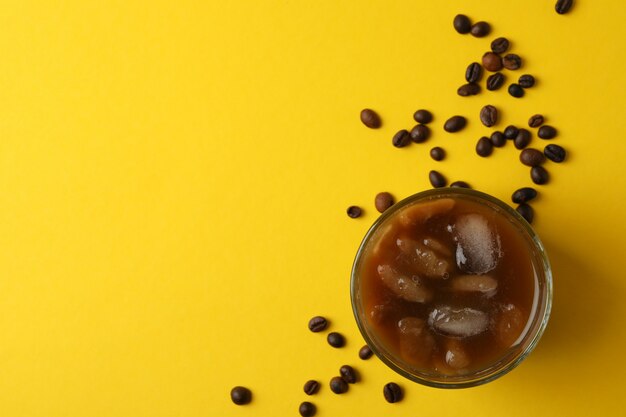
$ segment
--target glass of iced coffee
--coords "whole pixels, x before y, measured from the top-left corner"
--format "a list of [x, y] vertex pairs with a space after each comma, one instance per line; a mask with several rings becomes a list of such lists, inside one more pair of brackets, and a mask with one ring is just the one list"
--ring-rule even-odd
[[528, 355], [540, 339], [549, 318], [552, 296], [552, 282], [550, 265], [542, 244], [528, 223], [514, 210], [498, 199], [477, 191], [459, 188], [440, 188], [416, 194], [396, 204], [383, 213], [369, 230], [360, 246], [352, 269], [351, 288], [352, 305], [358, 326], [367, 343], [380, 359], [397, 372], [410, 379], [426, 385], [444, 388], [470, 387], [485, 383], [501, 376], [515, 367]]

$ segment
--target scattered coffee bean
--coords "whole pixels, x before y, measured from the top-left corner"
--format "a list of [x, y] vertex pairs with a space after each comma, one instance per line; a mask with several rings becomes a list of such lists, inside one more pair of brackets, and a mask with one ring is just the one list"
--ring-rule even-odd
[[500, 38], [497, 38], [491, 42], [491, 49], [494, 53], [499, 54], [506, 52], [510, 45], [508, 39], [507, 39], [503, 37], [498, 37]]
[[411, 137], [409, 133], [406, 129], [402, 129], [395, 134], [392, 139], [392, 143], [394, 147], [401, 148], [406, 146], [410, 144], [411, 138]]
[[502, 62], [504, 67], [510, 70], [515, 70], [519, 69], [522, 65], [522, 58], [515, 54], [507, 54], [502, 58]]
[[515, 191], [512, 195], [512, 201], [518, 204], [525, 203], [534, 199], [537, 195], [537, 191], [530, 187], [524, 187]]
[[496, 131], [491, 134], [490, 139], [494, 147], [501, 147], [505, 145], [506, 143], [506, 138], [505, 138], [503, 133], [498, 131]]
[[558, 145], [552, 144], [548, 144], [544, 149], [544, 155], [550, 160], [554, 162], [559, 163], [564, 161], [566, 157], [566, 153], [565, 149]]
[[486, 105], [481, 109], [480, 114], [480, 119], [483, 124], [487, 127], [492, 127], [497, 123], [498, 119], [498, 111], [495, 106], [491, 105]]
[[328, 323], [327, 319], [321, 316], [315, 316], [309, 320], [308, 326], [310, 331], [313, 332], [320, 332], [326, 329], [328, 325]]
[[381, 120], [378, 114], [374, 111], [370, 109], [363, 109], [360, 114], [360, 118], [363, 124], [370, 128], [375, 129], [381, 127]]
[[299, 412], [302, 417], [313, 417], [316, 413], [316, 406], [310, 402], [302, 402], [299, 407]]
[[382, 213], [394, 204], [394, 199], [392, 195], [390, 193], [386, 192], [381, 192], [376, 195], [375, 200], [375, 208], [381, 213]]
[[558, 14], [564, 14], [568, 12], [571, 8], [573, 4], [573, 0], [558, 0], [555, 5], [555, 9]]
[[530, 205], [523, 203], [516, 208], [516, 210], [529, 224], [532, 223], [534, 216], [534, 211]]
[[503, 134], [505, 138], [510, 140], [515, 139], [519, 131], [519, 129], [512, 125], [510, 125], [505, 128]]
[[488, 35], [490, 33], [491, 29], [490, 25], [487, 22], [481, 21], [472, 25], [470, 31], [473, 36], [478, 37], [484, 37]]
[[423, 109], [420, 109], [415, 112], [413, 116], [415, 121], [419, 123], [426, 124], [430, 123], [432, 121], [433, 117], [432, 113], [427, 110]]
[[314, 380], [308, 380], [304, 385], [303, 389], [306, 395], [313, 395], [317, 393], [318, 392], [320, 387], [320, 383], [318, 381]]
[[482, 76], [482, 67], [479, 63], [475, 62], [472, 62], [467, 68], [465, 74], [465, 79], [466, 79], [468, 83], [475, 83], [479, 81]]
[[529, 118], [528, 125], [533, 128], [536, 128], [540, 126], [544, 123], [544, 117], [540, 114], [535, 114]]
[[453, 116], [446, 121], [444, 125], [444, 130], [451, 133], [457, 132], [463, 129], [466, 125], [467, 121], [465, 117], [461, 116]]
[[520, 128], [514, 140], [514, 144], [517, 149], [524, 149], [530, 143], [531, 139], [531, 134], [528, 130], [524, 128]]
[[485, 137], [481, 137], [478, 141], [476, 145], [476, 152], [479, 156], [484, 157], [490, 156], [493, 150], [493, 145], [489, 138]]
[[372, 357], [373, 353], [371, 349], [368, 345], [364, 345], [359, 351], [359, 358], [363, 360], [366, 360]]
[[508, 87], [508, 91], [510, 95], [514, 97], [519, 98], [523, 97], [525, 92], [521, 86], [517, 84], [513, 83]]
[[423, 124], [419, 124], [415, 126], [414, 126], [410, 133], [410, 137], [412, 141], [416, 143], [420, 143], [426, 141], [430, 135], [430, 131], [429, 127]]
[[471, 187], [467, 182], [461, 181], [456, 181], [450, 184], [451, 187], [460, 188], [471, 188]]
[[401, 401], [403, 396], [403, 392], [401, 388], [398, 384], [392, 382], [386, 384], [383, 389], [383, 394], [386, 401], [390, 403], [395, 403]]
[[549, 174], [547, 170], [541, 166], [536, 166], [531, 168], [531, 178], [534, 183], [540, 185], [547, 184], [549, 180]]
[[433, 147], [430, 151], [430, 155], [432, 159], [436, 161], [440, 161], [444, 159], [445, 157], [445, 151], [443, 148], [439, 147]]
[[343, 365], [340, 369], [340, 374], [341, 376], [347, 383], [352, 384], [356, 383], [358, 379], [358, 375], [356, 371], [351, 366], [347, 365]]
[[545, 162], [545, 158], [542, 152], [536, 149], [531, 148], [527, 148], [521, 152], [519, 157], [522, 164], [532, 167], [540, 165]]
[[533, 87], [535, 83], [535, 79], [532, 75], [528, 74], [525, 74], [519, 77], [518, 83], [521, 87], [525, 88], [529, 88]]
[[502, 73], [498, 72], [496, 72], [488, 77], [486, 83], [486, 87], [489, 91], [493, 91], [497, 90], [502, 87], [505, 81], [505, 77]]
[[544, 125], [539, 128], [538, 132], [538, 136], [543, 139], [551, 139], [557, 136], [557, 130], [553, 127], [548, 125]]
[[438, 188], [445, 187], [447, 183], [446, 179], [442, 174], [437, 171], [433, 170], [432, 169], [429, 173], [429, 180], [431, 184], [434, 188]]
[[335, 332], [330, 332], [327, 337], [327, 341], [332, 347], [339, 348], [343, 347], [345, 344], [345, 340], [344, 336], [339, 333]]
[[252, 398], [252, 394], [249, 389], [241, 386], [237, 386], [231, 389], [230, 395], [232, 402], [238, 405], [244, 405], [250, 403]]
[[462, 14], [459, 14], [454, 17], [453, 24], [454, 28], [458, 33], [462, 34], [466, 34], [470, 32], [471, 30], [472, 25], [470, 20], [467, 16]]
[[469, 84], [465, 84], [458, 88], [457, 93], [459, 96], [463, 96], [463, 97], [476, 95], [481, 92], [480, 91], [480, 87], [478, 84], [474, 83], [467, 83]]
[[492, 52], [488, 52], [483, 55], [482, 60], [483, 67], [487, 70], [491, 72], [495, 72], [501, 70], [503, 66], [502, 60], [500, 56]]
[[347, 215], [351, 218], [356, 218], [360, 217], [362, 213], [362, 209], [360, 207], [356, 206], [349, 206], [347, 210]]
[[348, 384], [342, 377], [336, 376], [337, 377], [333, 377], [330, 381], [330, 390], [336, 394], [342, 394], [348, 391], [349, 387]]

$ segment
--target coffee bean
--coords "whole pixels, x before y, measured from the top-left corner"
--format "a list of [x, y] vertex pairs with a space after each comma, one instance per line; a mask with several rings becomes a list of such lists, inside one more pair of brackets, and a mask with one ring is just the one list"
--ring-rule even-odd
[[466, 125], [467, 121], [465, 117], [461, 116], [453, 116], [446, 121], [444, 125], [444, 130], [451, 133], [457, 132], [463, 129]]
[[358, 379], [358, 375], [356, 371], [351, 366], [347, 365], [342, 365], [339, 371], [341, 376], [347, 383], [352, 384], [356, 383]]
[[539, 128], [538, 132], [538, 136], [543, 139], [551, 139], [557, 136], [557, 130], [553, 127], [548, 125], [544, 125]]
[[431, 122], [433, 118], [432, 113], [427, 110], [423, 109], [420, 109], [415, 112], [413, 116], [415, 121], [419, 123], [426, 124], [430, 123]]
[[524, 203], [519, 205], [516, 209], [516, 210], [529, 224], [532, 223], [534, 216], [534, 211], [530, 205]]
[[506, 138], [504, 136], [502, 132], [496, 131], [491, 134], [490, 139], [494, 147], [500, 147], [504, 146], [506, 142]]
[[351, 218], [356, 218], [360, 217], [362, 213], [362, 209], [360, 207], [356, 206], [349, 206], [347, 210], [347, 215]]
[[328, 323], [327, 319], [321, 316], [315, 316], [309, 320], [308, 326], [310, 331], [313, 332], [320, 332], [326, 329], [328, 325]]
[[525, 92], [524, 91], [522, 87], [517, 84], [513, 83], [508, 87], [508, 91], [510, 95], [514, 97], [519, 98], [523, 97]]
[[555, 5], [555, 9], [558, 14], [564, 14], [568, 12], [571, 8], [573, 4], [573, 0], [558, 0]]
[[394, 147], [401, 148], [406, 146], [410, 144], [411, 138], [411, 137], [409, 133], [406, 129], [402, 129], [395, 134], [392, 139], [392, 143]]
[[515, 70], [519, 69], [522, 65], [522, 58], [515, 54], [507, 54], [502, 58], [502, 62], [504, 67], [510, 70]]
[[311, 417], [315, 416], [316, 412], [316, 406], [310, 402], [302, 402], [299, 407], [299, 412], [302, 417]]
[[379, 128], [381, 125], [381, 120], [378, 114], [374, 111], [370, 109], [363, 109], [360, 114], [360, 118], [363, 124], [370, 128]]
[[518, 83], [521, 87], [525, 88], [529, 88], [533, 87], [535, 83], [535, 79], [532, 75], [528, 74], [525, 74], [519, 77]]
[[230, 395], [232, 402], [238, 405], [244, 405], [250, 403], [252, 398], [252, 394], [249, 389], [241, 386], [237, 386], [231, 389]]
[[528, 187], [524, 187], [515, 191], [512, 195], [512, 201], [518, 204], [525, 203], [532, 200], [537, 197], [537, 192], [535, 189]]
[[395, 403], [401, 401], [403, 396], [403, 392], [401, 388], [398, 384], [392, 382], [386, 384], [383, 389], [383, 394], [386, 401], [390, 403]]
[[547, 170], [541, 166], [536, 166], [531, 168], [531, 177], [532, 181], [536, 184], [541, 185], [548, 183], [549, 179], [549, 174]]
[[481, 137], [478, 141], [476, 145], [476, 153], [480, 156], [485, 157], [490, 156], [493, 150], [493, 145], [489, 138], [485, 137]]
[[438, 188], [445, 187], [447, 183], [447, 181], [445, 177], [440, 173], [432, 169], [429, 173], [429, 180], [431, 184], [434, 188]]
[[469, 84], [465, 84], [458, 88], [457, 93], [459, 96], [463, 96], [463, 97], [476, 95], [481, 92], [480, 91], [480, 87], [478, 84], [474, 83], [467, 83]]
[[503, 133], [503, 134], [505, 138], [510, 140], [515, 138], [517, 135], [519, 131], [520, 130], [516, 127], [512, 125], [510, 125], [506, 127]]
[[454, 28], [458, 33], [462, 34], [466, 34], [470, 32], [471, 30], [471, 23], [470, 19], [466, 16], [462, 14], [459, 14], [454, 17], [453, 24]]
[[566, 157], [566, 153], [565, 149], [558, 145], [552, 144], [548, 144], [544, 149], [544, 155], [550, 160], [554, 162], [559, 163], [564, 161]]
[[495, 72], [501, 70], [503, 65], [502, 60], [500, 56], [492, 52], [488, 52], [483, 55], [482, 60], [482, 64], [485, 69], [491, 72]]
[[335, 332], [330, 332], [327, 337], [327, 341], [332, 347], [339, 348], [343, 347], [345, 344], [345, 340], [344, 336], [339, 333]]
[[532, 167], [540, 165], [545, 162], [545, 158], [542, 152], [536, 149], [530, 148], [525, 149], [521, 152], [519, 157], [522, 164]]
[[480, 114], [480, 119], [483, 124], [487, 127], [492, 127], [497, 123], [498, 119], [498, 112], [495, 106], [491, 105], [486, 105], [481, 109]]
[[505, 81], [505, 77], [502, 73], [498, 72], [496, 72], [488, 77], [486, 83], [486, 87], [489, 91], [493, 91], [497, 90], [502, 87]]
[[444, 159], [445, 157], [445, 151], [443, 148], [439, 147], [433, 147], [430, 151], [430, 155], [432, 159], [436, 161], [440, 161]]
[[450, 187], [461, 188], [471, 188], [471, 187], [467, 182], [461, 181], [456, 181], [452, 183], [451, 182]]
[[536, 128], [540, 126], [544, 123], [544, 117], [540, 114], [535, 114], [529, 118], [528, 125], [533, 128]]
[[494, 53], [499, 54], [506, 52], [510, 45], [508, 39], [507, 39], [503, 37], [498, 37], [500, 38], [497, 38], [491, 42], [491, 49]]
[[359, 351], [359, 358], [363, 360], [366, 360], [372, 357], [373, 353], [371, 349], [368, 345], [364, 345]]
[[375, 200], [375, 208], [381, 213], [382, 213], [394, 204], [394, 199], [392, 195], [390, 193], [386, 192], [381, 192], [376, 195]]
[[475, 83], [479, 81], [482, 76], [482, 67], [479, 63], [475, 62], [472, 62], [467, 68], [465, 74], [465, 78], [468, 82], [469, 83]]
[[530, 143], [531, 139], [531, 134], [528, 130], [524, 128], [520, 128], [514, 140], [514, 144], [517, 149], [524, 149]]
[[342, 394], [348, 391], [349, 387], [347, 383], [342, 377], [336, 376], [337, 377], [333, 377], [330, 381], [330, 390], [336, 394]]
[[320, 383], [318, 381], [314, 380], [308, 380], [304, 385], [303, 389], [306, 395], [313, 395], [317, 393], [318, 392], [320, 387]]
[[481, 21], [472, 25], [470, 31], [473, 36], [478, 37], [484, 37], [488, 35], [490, 33], [491, 29], [490, 25], [487, 22]]
[[410, 133], [410, 137], [412, 141], [416, 143], [420, 143], [426, 141], [430, 135], [430, 131], [429, 127], [423, 124], [419, 124], [415, 126], [414, 126]]

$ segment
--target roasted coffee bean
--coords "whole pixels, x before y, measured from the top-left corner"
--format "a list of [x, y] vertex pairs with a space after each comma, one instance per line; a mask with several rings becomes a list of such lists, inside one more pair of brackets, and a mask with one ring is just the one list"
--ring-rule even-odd
[[342, 377], [336, 376], [337, 377], [333, 377], [330, 381], [330, 390], [336, 394], [342, 394], [348, 391], [349, 387], [348, 384]]
[[478, 84], [474, 83], [467, 83], [469, 84], [465, 84], [458, 88], [457, 93], [459, 96], [463, 96], [463, 97], [476, 95], [481, 92], [480, 91], [480, 87]]
[[403, 396], [403, 392], [401, 388], [398, 384], [392, 382], [386, 384], [383, 389], [383, 394], [386, 401], [390, 403], [395, 403], [401, 401]]
[[430, 130], [429, 127], [423, 124], [418, 124], [411, 129], [410, 136], [411, 140], [416, 143], [420, 143], [425, 141], [429, 138], [430, 134]]
[[514, 84], [509, 85], [508, 90], [509, 94], [514, 97], [519, 98], [523, 97], [525, 92], [524, 91], [522, 87], [517, 84], [513, 83]]
[[531, 148], [527, 148], [521, 152], [519, 157], [522, 164], [532, 167], [540, 165], [545, 162], [545, 158], [542, 152], [536, 149]]
[[436, 161], [440, 161], [444, 159], [445, 157], [445, 151], [443, 148], [439, 147], [433, 147], [430, 151], [430, 155], [432, 159]]
[[508, 39], [507, 39], [503, 37], [498, 37], [500, 38], [497, 38], [491, 42], [491, 49], [494, 53], [499, 54], [506, 52], [510, 45]]
[[375, 200], [375, 208], [381, 213], [382, 213], [394, 204], [394, 199], [392, 195], [390, 193], [386, 192], [381, 192], [376, 195]]
[[437, 171], [433, 170], [432, 169], [429, 173], [429, 180], [431, 184], [434, 188], [438, 188], [445, 187], [447, 183], [446, 179], [442, 174]]
[[461, 181], [456, 181], [450, 184], [451, 187], [460, 188], [471, 188], [471, 187], [467, 182]]
[[488, 77], [486, 83], [486, 88], [491, 91], [493, 91], [497, 90], [502, 87], [505, 81], [505, 77], [502, 73], [498, 72], [496, 72]]
[[532, 181], [536, 184], [541, 185], [548, 183], [549, 179], [549, 174], [547, 170], [541, 166], [536, 166], [531, 168], [531, 177]]
[[485, 137], [481, 137], [478, 141], [476, 145], [476, 152], [479, 156], [484, 157], [490, 156], [493, 150], [493, 145], [489, 138]]
[[538, 132], [538, 136], [543, 139], [551, 139], [557, 136], [557, 130], [553, 127], [548, 125], [544, 125], [539, 128]]
[[232, 402], [238, 405], [244, 405], [250, 403], [252, 398], [252, 394], [249, 389], [241, 386], [237, 386], [231, 389], [230, 395]]
[[537, 195], [537, 191], [530, 187], [524, 187], [515, 191], [512, 195], [512, 201], [518, 204], [525, 203], [534, 199]]
[[459, 14], [454, 17], [453, 24], [454, 28], [458, 33], [462, 34], [466, 34], [470, 32], [471, 30], [472, 25], [470, 19], [466, 16], [462, 14]]
[[486, 105], [481, 109], [480, 114], [480, 119], [483, 124], [487, 127], [492, 127], [497, 123], [498, 119], [498, 111], [495, 106], [491, 105]]
[[548, 144], [544, 149], [544, 155], [550, 160], [559, 163], [564, 161], [566, 157], [566, 153], [565, 149], [558, 145], [552, 144]]
[[314, 380], [308, 380], [304, 385], [303, 389], [306, 395], [313, 395], [317, 393], [318, 392], [320, 387], [320, 383], [318, 381]]
[[502, 60], [500, 56], [492, 52], [488, 52], [483, 55], [482, 60], [482, 64], [485, 69], [491, 72], [495, 72], [501, 70], [503, 66]]
[[316, 406], [310, 402], [305, 401], [300, 404], [299, 408], [299, 412], [302, 417], [311, 417], [315, 416], [316, 412]]
[[360, 114], [360, 118], [363, 124], [370, 128], [379, 128], [381, 125], [381, 120], [378, 114], [374, 111], [370, 109], [363, 109]]
[[535, 114], [529, 118], [528, 125], [533, 128], [536, 128], [540, 126], [544, 123], [544, 118], [543, 116], [539, 114]]
[[502, 62], [504, 67], [510, 70], [515, 70], [519, 69], [522, 65], [522, 58], [515, 54], [507, 54], [502, 58]]
[[528, 130], [524, 128], [520, 128], [514, 140], [514, 144], [517, 149], [524, 149], [530, 143], [531, 139], [531, 134]]
[[465, 117], [461, 116], [453, 116], [446, 121], [444, 125], [444, 130], [451, 133], [457, 132], [463, 129], [466, 125], [467, 121]]
[[343, 347], [345, 344], [345, 340], [344, 336], [339, 333], [335, 332], [330, 332], [327, 337], [327, 341], [332, 347], [339, 348]]
[[366, 360], [372, 357], [373, 353], [371, 349], [368, 345], [364, 345], [359, 351], [359, 358], [363, 360]]
[[468, 82], [469, 83], [475, 83], [479, 81], [482, 76], [482, 67], [479, 63], [475, 62], [472, 62], [467, 68], [465, 74], [465, 78]]
[[558, 0], [555, 5], [555, 9], [558, 14], [564, 14], [568, 12], [571, 8], [573, 4], [573, 0]]
[[516, 209], [516, 210], [529, 224], [532, 223], [534, 216], [534, 211], [530, 205], [524, 203], [519, 205]]
[[327, 319], [321, 316], [315, 316], [309, 320], [308, 326], [310, 331], [313, 332], [320, 332], [326, 329], [328, 325], [328, 323]]
[[494, 147], [500, 147], [504, 146], [506, 142], [506, 138], [504, 136], [502, 132], [496, 131], [491, 134], [490, 139]]
[[406, 129], [402, 129], [395, 134], [392, 139], [392, 143], [394, 147], [401, 148], [406, 146], [410, 144], [411, 138], [411, 137], [409, 133]]
[[358, 379], [358, 375], [356, 371], [351, 366], [347, 365], [342, 365], [339, 371], [341, 376], [347, 383], [352, 384], [356, 383]]
[[518, 83], [521, 87], [525, 88], [529, 88], [533, 87], [535, 83], [535, 79], [532, 75], [528, 74], [525, 74], [519, 77]]
[[349, 206], [347, 210], [347, 215], [351, 218], [356, 218], [360, 217], [362, 213], [362, 209], [360, 207], [356, 206]]
[[491, 29], [490, 25], [487, 22], [481, 21], [472, 25], [470, 31], [473, 36], [478, 37], [484, 37], [488, 35], [490, 33]]
[[515, 139], [519, 131], [519, 129], [512, 125], [510, 125], [505, 128], [503, 134], [506, 139], [512, 140], [510, 139]]
[[430, 123], [431, 122], [433, 118], [432, 113], [427, 110], [423, 109], [420, 109], [415, 112], [413, 116], [415, 121], [419, 123], [426, 124]]

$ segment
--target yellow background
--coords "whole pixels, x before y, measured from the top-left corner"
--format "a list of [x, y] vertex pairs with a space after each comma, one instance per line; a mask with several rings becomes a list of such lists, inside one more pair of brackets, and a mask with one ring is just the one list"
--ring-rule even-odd
[[[319, 406], [318, 416], [489, 416], [618, 415], [624, 408], [626, 276], [624, 272], [625, 107], [624, 10], [622, 1], [579, 1], [568, 16], [556, 15], [553, 1], [215, 1], [124, 1], [3, 2], [0, 23], [0, 415], [9, 417], [148, 416], [296, 416], [299, 402], [310, 399]], [[553, 262], [555, 294], [552, 319], [540, 345], [518, 369], [487, 386], [455, 391], [427, 388], [401, 379], [375, 359], [360, 362], [356, 353], [362, 344], [349, 305], [349, 272], [357, 245], [376, 215], [372, 200], [378, 191], [389, 190], [399, 199], [429, 187], [427, 172], [433, 168], [507, 201], [514, 189], [532, 184], [511, 143], [484, 160], [474, 154], [475, 140], [490, 131], [478, 123], [478, 111], [485, 104], [497, 105], [502, 114], [498, 129], [511, 123], [523, 125], [531, 114], [542, 113], [561, 132], [555, 141], [569, 150], [567, 163], [547, 165], [553, 180], [540, 188], [535, 225]], [[525, 72], [537, 75], [538, 85], [516, 100], [503, 89], [467, 99], [456, 96], [466, 65], [480, 58], [496, 35], [510, 38], [513, 51], [524, 58], [524, 70], [509, 74], [509, 81]], [[413, 126], [412, 113], [423, 106], [436, 114], [430, 142], [398, 150], [389, 143], [396, 130]], [[310, 334], [305, 323], [315, 314], [325, 315], [349, 339], [345, 349], [330, 349], [323, 334]], [[326, 384], [344, 362], [356, 366], [364, 379], [343, 396], [332, 395]], [[492, 35], [482, 40], [453, 31], [451, 20], [458, 12], [493, 23]], [[234, 385], [247, 385], [254, 391], [254, 403], [242, 408], [230, 403], [229, 390]], [[397, 380], [407, 390], [404, 402], [391, 405], [382, 399], [383, 384]], [[378, 110], [385, 123], [380, 130], [369, 130], [359, 123], [358, 113], [364, 106]], [[443, 120], [455, 113], [469, 117], [469, 127], [455, 136], [442, 131]], [[305, 397], [301, 385], [312, 377], [325, 384], [317, 397]], [[449, 152], [445, 162], [432, 162], [427, 151], [437, 144]], [[365, 207], [365, 217], [353, 221], [344, 214], [351, 203]], [[535, 137], [531, 146], [545, 145]]]

